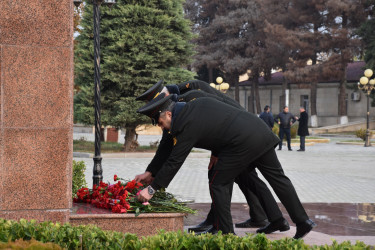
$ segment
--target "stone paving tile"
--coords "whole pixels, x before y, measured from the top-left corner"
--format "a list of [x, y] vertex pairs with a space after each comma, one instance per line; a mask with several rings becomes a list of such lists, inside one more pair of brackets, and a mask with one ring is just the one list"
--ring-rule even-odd
[[[375, 237], [361, 236], [333, 236], [328, 234], [317, 232], [311, 231], [308, 235], [303, 238], [304, 243], [311, 246], [316, 245], [318, 246], [328, 244], [326, 245], [331, 245], [335, 239], [339, 243], [346, 241], [350, 241], [353, 245], [357, 241], [361, 241], [368, 245], [375, 246]], [[271, 234], [266, 235], [267, 238], [271, 240], [277, 240], [282, 239], [287, 237], [292, 238], [295, 234], [296, 230], [296, 226], [290, 226], [290, 230], [285, 232], [275, 232]], [[236, 228], [235, 233], [240, 237], [248, 235], [252, 235], [256, 234], [256, 228], [244, 229]], [[184, 230], [187, 231], [189, 227], [185, 225]]]
[[[280, 161], [286, 174], [292, 181], [302, 202], [356, 202], [354, 203], [366, 202], [375, 203], [375, 147], [365, 147], [354, 145], [338, 145], [333, 142], [327, 144], [317, 144], [308, 148], [306, 152], [289, 151], [283, 150], [277, 152]], [[176, 195], [181, 196], [187, 199], [194, 199], [196, 203], [210, 202], [210, 198], [208, 190], [207, 167], [209, 161], [208, 154], [200, 153], [207, 156], [202, 158], [188, 157], [186, 161], [169, 186], [168, 190]], [[136, 175], [143, 172], [151, 160], [151, 158], [103, 158], [102, 162], [103, 170], [103, 177], [104, 181], [112, 181], [114, 174], [131, 179]], [[83, 160], [87, 165], [86, 178], [90, 187], [92, 184], [92, 176], [93, 160], [90, 158], [74, 158], [77, 160]], [[246, 202], [242, 194], [236, 184], [234, 187], [232, 202]]]
[[[307, 152], [297, 152], [298, 147], [293, 147], [294, 151], [276, 151], [285, 172], [294, 185], [301, 200], [306, 206], [315, 205], [311, 203], [375, 203], [375, 146], [368, 148], [356, 145], [337, 145], [333, 139], [331, 143], [317, 144], [307, 148]], [[207, 167], [209, 160], [209, 153], [195, 153], [193, 157], [189, 156], [169, 186], [167, 191], [185, 199], [191, 199], [198, 203], [210, 203], [211, 201], [208, 190]], [[129, 154], [124, 158], [125, 154], [114, 154], [110, 155], [103, 155], [103, 180], [113, 182], [113, 175], [117, 173], [120, 177], [132, 179], [137, 174], [143, 173], [145, 169], [151, 160], [152, 154], [138, 154], [138, 156]], [[303, 240], [308, 244], [332, 244], [333, 238], [340, 242], [349, 240], [353, 243], [357, 240], [363, 241], [367, 244], [375, 245], [375, 238], [371, 236], [334, 236], [320, 232], [314, 230]], [[74, 160], [83, 160], [87, 167], [85, 174], [89, 187], [92, 185], [92, 174], [93, 162], [92, 158], [81, 158], [75, 157]], [[232, 203], [241, 203], [246, 210], [246, 201], [238, 187], [234, 185]], [[295, 228], [291, 225], [291, 230], [284, 233], [276, 233], [266, 236], [272, 239], [279, 239], [285, 237], [290, 237], [294, 236]], [[234, 223], [238, 216], [249, 216], [240, 209], [232, 212]], [[241, 236], [253, 231], [236, 229], [236, 233]], [[325, 220], [324, 215], [315, 214], [315, 220]], [[196, 219], [203, 220], [207, 209], [205, 209]], [[322, 227], [324, 223], [320, 222]]]

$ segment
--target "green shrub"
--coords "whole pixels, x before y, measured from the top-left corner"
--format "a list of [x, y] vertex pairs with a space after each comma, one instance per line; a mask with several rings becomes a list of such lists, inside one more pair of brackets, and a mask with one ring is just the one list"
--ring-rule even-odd
[[87, 185], [87, 184], [84, 173], [86, 169], [85, 163], [82, 161], [77, 162], [73, 160], [73, 167], [72, 186], [72, 198], [75, 198], [77, 192], [80, 188], [88, 186]]
[[358, 129], [360, 130], [356, 130], [355, 133], [356, 137], [361, 138], [364, 142], [366, 138], [366, 129]]
[[4, 242], [13, 241], [18, 239], [29, 240], [34, 239], [41, 242], [52, 242], [66, 249], [79, 249], [82, 245], [82, 249], [137, 249], [133, 247], [140, 242], [135, 234], [125, 234], [117, 232], [105, 231], [95, 226], [80, 226], [74, 227], [67, 223], [62, 225], [58, 223], [46, 222], [38, 223], [34, 220], [29, 221], [22, 219], [18, 222], [16, 221], [0, 219], [0, 241]]
[[279, 125], [276, 123], [275, 123], [272, 129], [273, 133], [278, 136], [279, 134]]
[[[87, 141], [83, 138], [82, 138], [78, 140], [73, 140], [73, 151], [76, 152], [83, 152], [94, 153], [95, 149], [95, 142], [91, 141]], [[103, 142], [102, 140], [101, 145], [101, 153], [113, 153], [124, 152], [124, 145], [120, 143], [112, 142]]]
[[293, 125], [291, 128], [291, 138], [296, 138], [297, 137], [298, 125]]
[[37, 241], [33, 239], [24, 241], [23, 239], [19, 239], [14, 242], [10, 242], [4, 243], [0, 242], [0, 249], [18, 249], [37, 250], [58, 250], [62, 249], [59, 245], [52, 243], [44, 243]]
[[[297, 137], [298, 125], [294, 124], [293, 126], [292, 124], [291, 131], [291, 138], [293, 139]], [[275, 123], [273, 128], [272, 130], [278, 137], [279, 135], [279, 124]], [[286, 140], [286, 135], [284, 135], [284, 139]]]
[[290, 237], [272, 241], [266, 238], [265, 234], [249, 235], [242, 237], [238, 237], [234, 235], [222, 235], [220, 232], [216, 235], [209, 234], [196, 236], [185, 232], [166, 232], [162, 230], [156, 235], [145, 237], [140, 239], [134, 234], [105, 231], [95, 226], [90, 225], [73, 227], [69, 223], [62, 225], [58, 223], [45, 222], [38, 224], [35, 220], [29, 221], [22, 219], [18, 222], [9, 220], [0, 219], [0, 241], [7, 242], [22, 239], [27, 241], [33, 239], [42, 243], [52, 242], [66, 249], [107, 249], [328, 249], [372, 249], [372, 247], [358, 241], [353, 245], [348, 241], [338, 244], [335, 240], [332, 245], [316, 246], [310, 246], [305, 244], [303, 240], [294, 240]]
[[[364, 129], [358, 129], [360, 130], [356, 130], [355, 133], [356, 137], [361, 138], [364, 142], [366, 139], [366, 131], [368, 130]], [[369, 135], [371, 138], [372, 133], [371, 130]]]

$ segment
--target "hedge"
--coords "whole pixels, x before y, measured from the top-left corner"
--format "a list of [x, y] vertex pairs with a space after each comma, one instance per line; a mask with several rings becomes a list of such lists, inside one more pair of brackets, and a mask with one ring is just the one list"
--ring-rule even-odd
[[339, 244], [334, 240], [332, 245], [314, 246], [306, 245], [303, 240], [295, 240], [291, 238], [286, 238], [272, 241], [266, 238], [265, 234], [249, 235], [242, 237], [238, 237], [232, 234], [226, 235], [219, 234], [215, 235], [208, 234], [198, 236], [184, 232], [166, 232], [162, 230], [156, 235], [145, 237], [139, 239], [135, 234], [123, 233], [102, 230], [96, 226], [90, 225], [72, 226], [68, 223], [62, 225], [59, 223], [46, 222], [38, 223], [34, 220], [29, 221], [22, 219], [19, 221], [0, 219], [0, 241], [5, 242], [9, 242], [21, 239], [27, 241], [34, 240], [44, 243], [54, 243], [65, 249], [190, 249], [293, 249], [372, 249], [374, 248], [358, 241], [353, 245], [348, 241]]

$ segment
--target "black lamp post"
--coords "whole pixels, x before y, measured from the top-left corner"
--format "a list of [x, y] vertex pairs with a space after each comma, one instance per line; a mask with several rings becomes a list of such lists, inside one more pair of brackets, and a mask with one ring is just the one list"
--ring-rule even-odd
[[101, 87], [100, 78], [100, 10], [99, 8], [101, 4], [105, 4], [111, 7], [115, 2], [115, 0], [93, 0], [93, 9], [94, 31], [94, 75], [95, 95], [94, 99], [95, 113], [95, 154], [93, 158], [94, 163], [93, 172], [93, 185], [98, 185], [103, 179], [102, 173], [103, 173], [101, 161], [102, 161], [101, 152], [101, 140], [100, 142], [101, 134], [101, 125], [100, 110], [101, 106], [100, 93], [100, 85]]
[[373, 76], [373, 71], [370, 69], [366, 69], [364, 73], [365, 76], [364, 76], [360, 78], [360, 82], [358, 84], [358, 88], [361, 90], [365, 91], [367, 94], [367, 119], [366, 132], [365, 145], [363, 146], [367, 147], [371, 146], [370, 140], [369, 123], [369, 114], [370, 116], [369, 107], [370, 107], [369, 96], [370, 95], [372, 90], [375, 89], [375, 79], [371, 79], [372, 74]]
[[[100, 85], [101, 87], [100, 78], [100, 10], [99, 8], [101, 4], [106, 5], [110, 7], [115, 4], [115, 0], [93, 0], [93, 10], [94, 32], [94, 73], [95, 95], [94, 99], [95, 113], [95, 154], [93, 159], [94, 163], [93, 172], [93, 185], [98, 185], [103, 178], [102, 173], [102, 167], [101, 163], [102, 159], [101, 154], [101, 140], [100, 142], [101, 134], [101, 125], [100, 110], [101, 106], [100, 93]], [[82, 3], [82, 0], [73, 0], [74, 5], [77, 7]]]

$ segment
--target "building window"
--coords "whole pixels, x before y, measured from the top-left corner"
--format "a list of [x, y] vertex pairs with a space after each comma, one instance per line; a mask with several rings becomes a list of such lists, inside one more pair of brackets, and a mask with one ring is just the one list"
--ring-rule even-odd
[[303, 106], [305, 110], [308, 111], [309, 109], [309, 99], [308, 95], [301, 95], [300, 98], [300, 105], [302, 108]]

